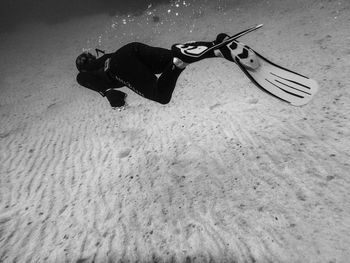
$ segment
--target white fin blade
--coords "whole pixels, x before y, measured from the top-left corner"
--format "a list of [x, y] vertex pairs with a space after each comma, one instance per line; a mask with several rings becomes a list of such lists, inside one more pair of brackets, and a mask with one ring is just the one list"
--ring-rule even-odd
[[259, 56], [260, 67], [254, 70], [247, 68], [241, 63], [239, 58], [236, 56], [236, 62], [247, 76], [260, 88], [266, 92], [278, 98], [295, 106], [302, 106], [308, 103], [318, 91], [318, 85], [316, 81], [277, 65], [268, 60], [259, 54], [255, 52]]

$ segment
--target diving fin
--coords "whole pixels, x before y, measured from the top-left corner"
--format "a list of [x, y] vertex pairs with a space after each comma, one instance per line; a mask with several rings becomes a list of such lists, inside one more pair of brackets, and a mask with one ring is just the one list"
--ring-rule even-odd
[[300, 74], [275, 64], [258, 53], [251, 48], [235, 40], [216, 51], [216, 55], [223, 57], [231, 61], [234, 61], [240, 68], [250, 79], [258, 87], [269, 94], [295, 106], [301, 106], [308, 103], [318, 91], [318, 85], [316, 81]]
[[180, 59], [184, 62], [188, 63], [192, 63], [201, 60], [201, 59], [215, 57], [214, 51], [228, 44], [234, 40], [260, 28], [264, 25], [260, 24], [251, 27], [223, 40], [223, 41], [219, 43], [209, 42], [190, 42], [183, 44], [174, 44], [171, 48], [174, 54], [174, 56]]

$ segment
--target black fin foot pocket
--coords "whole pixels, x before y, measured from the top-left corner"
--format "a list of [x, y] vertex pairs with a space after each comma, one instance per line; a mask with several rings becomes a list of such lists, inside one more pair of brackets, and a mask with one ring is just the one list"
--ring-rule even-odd
[[213, 42], [188, 42], [190, 43], [180, 44], [174, 44], [171, 49], [173, 53], [174, 57], [176, 57], [187, 63], [193, 63], [203, 59], [208, 58], [215, 57], [215, 55], [212, 49], [210, 48], [213, 46]]

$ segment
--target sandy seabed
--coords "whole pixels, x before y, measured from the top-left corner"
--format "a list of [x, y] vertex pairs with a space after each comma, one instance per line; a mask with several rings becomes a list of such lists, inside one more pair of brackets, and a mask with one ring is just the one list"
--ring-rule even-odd
[[[213, 2], [197, 2], [186, 8], [179, 7], [180, 16], [167, 12], [169, 6], [160, 6], [152, 15], [158, 15], [160, 20], [146, 22], [150, 14], [133, 17], [115, 17], [97, 16], [78, 19], [55, 25], [31, 25], [16, 32], [2, 35], [0, 47], [0, 262], [325, 262], [330, 263], [349, 262], [350, 254], [350, 61], [350, 2], [345, 0], [265, 1]], [[316, 79], [320, 86], [319, 92], [309, 104], [303, 107], [293, 107], [264, 93], [253, 85], [237, 66], [223, 59], [209, 59], [190, 65], [180, 76], [172, 101], [165, 106], [146, 100], [125, 88], [128, 95], [128, 109], [120, 112], [112, 110], [107, 101], [96, 93], [81, 87], [75, 82], [76, 71], [73, 59], [84, 49], [99, 47], [112, 51], [131, 41], [138, 41], [157, 46], [168, 47], [175, 43], [191, 40], [211, 40], [220, 32], [236, 33], [256, 23], [264, 23], [263, 28], [240, 39], [275, 62]]]

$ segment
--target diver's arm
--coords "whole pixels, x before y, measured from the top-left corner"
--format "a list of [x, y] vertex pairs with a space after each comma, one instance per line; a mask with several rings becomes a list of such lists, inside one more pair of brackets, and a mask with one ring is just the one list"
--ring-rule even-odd
[[107, 98], [110, 103], [111, 107], [121, 107], [125, 105], [125, 101], [126, 95], [123, 91], [113, 90], [119, 86], [105, 81], [99, 77], [95, 75], [85, 72], [80, 72], [77, 76], [77, 82], [82, 86], [100, 93], [102, 96]]
[[103, 97], [106, 90], [114, 87], [115, 86], [111, 84], [113, 83], [108, 83], [98, 76], [87, 72], [80, 72], [77, 76], [77, 82], [82, 86], [87, 88], [98, 92], [99, 92]]

